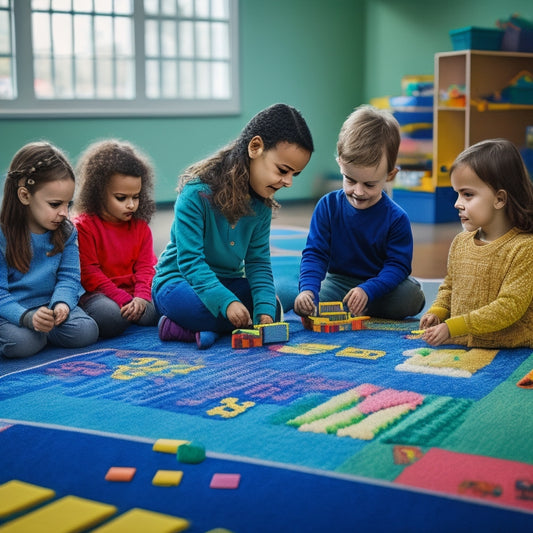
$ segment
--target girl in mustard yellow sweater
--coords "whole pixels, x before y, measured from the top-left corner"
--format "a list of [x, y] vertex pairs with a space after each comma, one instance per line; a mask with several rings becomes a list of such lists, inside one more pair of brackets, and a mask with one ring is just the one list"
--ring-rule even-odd
[[533, 261], [533, 186], [518, 150], [511, 142], [500, 138], [476, 143], [460, 154], [451, 167], [451, 183], [458, 196], [455, 203], [464, 231], [455, 237], [449, 252], [447, 274], [430, 309], [421, 319], [420, 327], [425, 330], [422, 338], [431, 345], [437, 346], [446, 343], [489, 348], [533, 347], [533, 281], [531, 276]]

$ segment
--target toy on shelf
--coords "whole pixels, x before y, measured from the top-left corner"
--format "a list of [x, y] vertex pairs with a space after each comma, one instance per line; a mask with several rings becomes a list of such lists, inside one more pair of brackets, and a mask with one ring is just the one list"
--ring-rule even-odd
[[315, 332], [330, 333], [366, 329], [366, 321], [371, 317], [367, 316], [354, 316], [344, 310], [343, 302], [320, 302], [317, 316], [302, 317], [302, 321], [304, 328]]
[[289, 324], [286, 322], [279, 322], [275, 323], [254, 325], [253, 329], [237, 329], [232, 332], [232, 348], [250, 348], [263, 346], [265, 344], [287, 342], [289, 339]]

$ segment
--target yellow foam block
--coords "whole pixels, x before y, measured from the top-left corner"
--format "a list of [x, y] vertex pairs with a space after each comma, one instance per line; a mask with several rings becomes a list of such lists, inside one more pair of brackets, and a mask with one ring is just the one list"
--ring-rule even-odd
[[26, 514], [5, 524], [0, 527], [1, 533], [26, 533], [30, 532], [49, 533], [71, 533], [84, 531], [97, 525], [117, 512], [114, 506], [74, 496], [66, 496], [34, 511]]
[[165, 453], [176, 454], [179, 447], [184, 444], [188, 444], [190, 441], [185, 440], [167, 439], [158, 439], [153, 445], [153, 451], [161, 452]]
[[12, 514], [28, 509], [54, 497], [56, 491], [17, 480], [12, 480], [0, 485], [0, 518], [4, 518]]
[[164, 514], [141, 509], [134, 508], [97, 529], [93, 530], [93, 533], [172, 533], [184, 531], [189, 528], [190, 522], [185, 519]]
[[182, 479], [183, 475], [183, 471], [169, 470], [158, 470], [152, 480], [152, 485], [163, 486], [178, 486]]

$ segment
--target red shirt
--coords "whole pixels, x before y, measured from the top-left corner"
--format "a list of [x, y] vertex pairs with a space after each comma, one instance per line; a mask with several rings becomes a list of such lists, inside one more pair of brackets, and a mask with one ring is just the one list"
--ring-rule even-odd
[[78, 233], [82, 285], [87, 292], [101, 292], [114, 301], [121, 307], [137, 296], [151, 302], [151, 285], [157, 259], [153, 250], [153, 240], [150, 227], [145, 221], [134, 218], [130, 221], [117, 223], [105, 221], [96, 215], [82, 214], [74, 220]]

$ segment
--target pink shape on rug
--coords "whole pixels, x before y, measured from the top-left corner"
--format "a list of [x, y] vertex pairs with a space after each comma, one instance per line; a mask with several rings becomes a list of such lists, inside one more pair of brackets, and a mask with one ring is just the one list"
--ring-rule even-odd
[[358, 405], [358, 410], [364, 414], [368, 414], [379, 411], [383, 409], [400, 405], [409, 405], [411, 409], [414, 409], [423, 402], [424, 396], [418, 393], [409, 391], [400, 391], [393, 389], [385, 389], [368, 397]]
[[455, 495], [467, 498], [475, 498], [482, 501], [524, 509], [533, 510], [533, 492], [521, 489], [525, 485], [533, 486], [533, 465], [508, 460], [448, 451], [432, 447], [421, 459], [406, 468], [395, 480], [396, 483]]
[[210, 488], [215, 489], [234, 489], [238, 488], [240, 481], [240, 474], [233, 474], [215, 473], [211, 479]]

